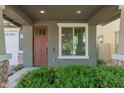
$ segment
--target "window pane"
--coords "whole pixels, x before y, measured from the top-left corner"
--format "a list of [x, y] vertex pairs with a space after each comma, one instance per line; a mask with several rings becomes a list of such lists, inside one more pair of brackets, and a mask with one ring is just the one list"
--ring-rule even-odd
[[64, 27], [63, 29], [62, 27], [62, 55], [73, 55], [73, 29], [68, 27]]
[[86, 41], [86, 38], [85, 27], [75, 27], [74, 30], [74, 55], [86, 56], [85, 55], [85, 49], [86, 43], [85, 45]]

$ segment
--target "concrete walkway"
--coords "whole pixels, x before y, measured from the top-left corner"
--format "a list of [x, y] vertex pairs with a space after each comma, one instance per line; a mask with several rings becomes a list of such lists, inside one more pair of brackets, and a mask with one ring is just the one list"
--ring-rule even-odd
[[14, 88], [15, 87], [17, 82], [15, 81], [27, 72], [38, 68], [39, 67], [26, 67], [22, 69], [14, 74], [7, 79], [9, 80], [6, 86], [4, 87], [9, 88]]

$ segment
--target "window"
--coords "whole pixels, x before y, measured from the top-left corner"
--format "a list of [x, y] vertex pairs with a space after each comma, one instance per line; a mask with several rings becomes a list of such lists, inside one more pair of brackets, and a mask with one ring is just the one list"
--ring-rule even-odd
[[115, 32], [115, 53], [119, 52], [118, 51], [118, 47], [119, 43], [118, 44], [119, 38], [119, 32], [117, 32], [119, 31]]
[[45, 29], [39, 28], [35, 28], [35, 32], [34, 30], [35, 34], [36, 35], [40, 35], [38, 36], [45, 35]]
[[98, 42], [99, 44], [103, 44], [103, 39], [104, 39], [103, 35], [99, 35], [101, 36], [98, 36]]
[[78, 23], [58, 23], [59, 29], [59, 58], [62, 59], [86, 59], [90, 58], [88, 56], [88, 24]]

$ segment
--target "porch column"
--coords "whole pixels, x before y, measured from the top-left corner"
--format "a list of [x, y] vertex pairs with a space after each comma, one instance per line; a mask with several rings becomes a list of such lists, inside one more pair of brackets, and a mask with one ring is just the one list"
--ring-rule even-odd
[[119, 38], [119, 42], [118, 51], [119, 54], [124, 54], [124, 6], [119, 6], [119, 7], [121, 10], [120, 24]]
[[4, 30], [3, 19], [3, 10], [4, 6], [0, 6], [0, 54], [5, 54], [6, 53], [5, 44]]
[[11, 56], [10, 55], [6, 55], [5, 39], [4, 31], [3, 18], [3, 12], [4, 6], [1, 6], [0, 4], [0, 89], [1, 87], [5, 87], [5, 86], [8, 80], [8, 69], [9, 61], [8, 60]]

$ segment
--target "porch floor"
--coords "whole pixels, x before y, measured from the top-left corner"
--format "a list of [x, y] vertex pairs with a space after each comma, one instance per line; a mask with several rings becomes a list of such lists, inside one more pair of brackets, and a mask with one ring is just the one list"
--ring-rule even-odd
[[27, 72], [38, 68], [39, 67], [24, 67], [24, 68], [14, 74], [8, 78], [8, 82], [5, 87], [8, 88], [14, 88], [16, 85], [17, 81], [15, 81]]

